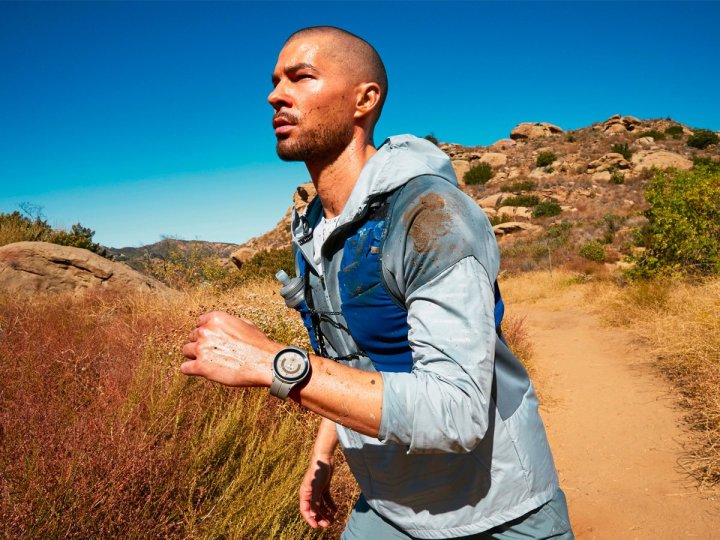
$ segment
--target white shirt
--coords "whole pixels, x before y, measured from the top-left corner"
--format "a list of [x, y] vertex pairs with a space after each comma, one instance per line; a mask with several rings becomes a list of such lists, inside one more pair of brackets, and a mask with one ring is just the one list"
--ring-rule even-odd
[[313, 234], [314, 262], [320, 276], [323, 272], [321, 261], [321, 249], [326, 240], [337, 227], [339, 216], [329, 219], [327, 219], [323, 216], [315, 228]]

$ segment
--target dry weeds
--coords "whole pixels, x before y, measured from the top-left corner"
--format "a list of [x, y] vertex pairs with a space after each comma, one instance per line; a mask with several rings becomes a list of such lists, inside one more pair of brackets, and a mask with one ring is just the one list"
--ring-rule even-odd
[[[83, 296], [13, 297], [0, 295], [0, 331], [4, 345], [0, 353], [0, 536], [11, 538], [77, 537], [192, 538], [316, 538], [324, 536], [304, 525], [297, 510], [296, 493], [308, 460], [317, 418], [292, 404], [282, 404], [262, 391], [225, 388], [179, 375], [180, 349], [199, 312], [221, 307], [253, 319], [275, 338], [303, 344], [302, 327], [272, 292], [270, 284], [263, 281], [221, 296], [202, 291], [169, 299], [157, 296], [117, 296], [101, 293]], [[326, 536], [337, 536], [357, 489], [346, 467], [339, 466], [335, 481], [336, 498], [343, 503], [339, 523]]]

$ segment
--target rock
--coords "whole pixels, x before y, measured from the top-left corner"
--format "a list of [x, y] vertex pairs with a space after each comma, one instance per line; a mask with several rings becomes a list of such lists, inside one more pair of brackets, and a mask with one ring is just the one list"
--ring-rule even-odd
[[495, 208], [506, 195], [505, 193], [496, 193], [498, 194], [491, 195], [482, 199], [478, 201], [479, 206], [483, 208]]
[[622, 154], [611, 152], [587, 164], [588, 172], [598, 172], [607, 170], [611, 168], [622, 169], [628, 169], [631, 167], [631, 163], [624, 158]]
[[655, 167], [662, 169], [673, 167], [684, 170], [691, 169], [693, 165], [692, 161], [676, 153], [664, 150], [653, 151], [649, 150], [644, 150], [632, 154], [632, 162], [638, 170], [648, 169]]
[[641, 125], [641, 121], [635, 117], [628, 115], [623, 117], [622, 118], [623, 123], [637, 126]]
[[460, 186], [464, 186], [465, 184], [463, 179], [464, 175], [470, 168], [470, 163], [465, 160], [452, 160], [451, 163], [454, 170]]
[[615, 124], [608, 125], [603, 131], [607, 134], [613, 134], [626, 133], [627, 131], [626, 127], [622, 124], [621, 124], [613, 123]]
[[308, 204], [314, 199], [317, 194], [316, 190], [312, 182], [307, 182], [297, 187], [293, 197], [293, 205], [299, 213], [303, 213]]
[[624, 199], [622, 202], [622, 203], [625, 208], [629, 208], [635, 205], [634, 201], [628, 199]]
[[517, 218], [530, 219], [532, 216], [532, 210], [526, 207], [504, 206], [497, 210], [497, 215], [506, 215], [510, 217]]
[[538, 167], [529, 172], [528, 178], [535, 180], [542, 180], [547, 179], [551, 177], [558, 172], [554, 168], [552, 172], [547, 172], [544, 167]]
[[493, 229], [497, 237], [515, 233], [522, 232], [534, 233], [543, 232], [543, 227], [525, 222], [506, 222], [494, 226]]
[[506, 165], [507, 161], [507, 155], [503, 153], [493, 152], [489, 152], [484, 154], [480, 157], [480, 161], [486, 163], [490, 164], [494, 168], [498, 168]]
[[134, 270], [124, 263], [110, 261], [86, 249], [41, 242], [24, 241], [10, 244], [0, 247], [0, 290], [29, 293], [44, 292], [60, 293], [65, 291], [78, 293], [91, 289], [115, 290], [121, 292], [151, 292], [170, 293], [174, 291], [157, 280]]
[[517, 143], [515, 140], [507, 138], [503, 138], [490, 145], [490, 148], [501, 150], [511, 148], [517, 145]]
[[496, 216], [497, 215], [497, 211], [493, 208], [485, 207], [481, 209], [484, 211], [488, 218], [491, 218]]
[[516, 140], [534, 139], [547, 136], [563, 133], [563, 130], [559, 127], [546, 122], [527, 122], [518, 124], [515, 128], [513, 128], [510, 134], [511, 139]]
[[636, 139], [635, 144], [640, 147], [644, 147], [648, 148], [654, 146], [655, 142], [654, 138], [649, 136], [647, 137], [643, 137]]
[[611, 174], [609, 171], [605, 170], [603, 171], [596, 172], [592, 174], [591, 179], [594, 182], [609, 182], [611, 178]]

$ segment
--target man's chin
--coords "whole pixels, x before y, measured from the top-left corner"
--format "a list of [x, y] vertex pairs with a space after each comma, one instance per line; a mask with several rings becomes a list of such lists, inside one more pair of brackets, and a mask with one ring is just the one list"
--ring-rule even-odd
[[276, 145], [276, 153], [281, 160], [289, 162], [301, 161], [305, 161], [308, 153], [306, 149], [296, 143], [291, 142], [287, 136], [283, 138], [279, 138]]

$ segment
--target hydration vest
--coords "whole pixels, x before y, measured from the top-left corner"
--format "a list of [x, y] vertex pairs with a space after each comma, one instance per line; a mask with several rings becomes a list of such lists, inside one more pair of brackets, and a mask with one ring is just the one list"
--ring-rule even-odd
[[[305, 285], [305, 301], [297, 306], [309, 335], [312, 347], [318, 355], [339, 360], [350, 360], [360, 354], [368, 356], [377, 371], [392, 372], [410, 372], [413, 366], [412, 353], [408, 340], [407, 309], [402, 301], [390, 293], [384, 279], [382, 268], [382, 253], [395, 200], [403, 186], [391, 192], [382, 194], [369, 204], [366, 216], [350, 224], [342, 248], [343, 252], [338, 279], [342, 315], [347, 325], [346, 330], [361, 350], [358, 354], [340, 356], [328, 354], [325, 337], [320, 328], [321, 321], [337, 324], [333, 316], [338, 314], [314, 309], [309, 277], [310, 268], [300, 250], [295, 250], [296, 268]], [[501, 325], [504, 313], [504, 306], [497, 281], [494, 282], [494, 314], [496, 331], [502, 340]], [[310, 214], [321, 201], [316, 197], [307, 208], [306, 215]]]

